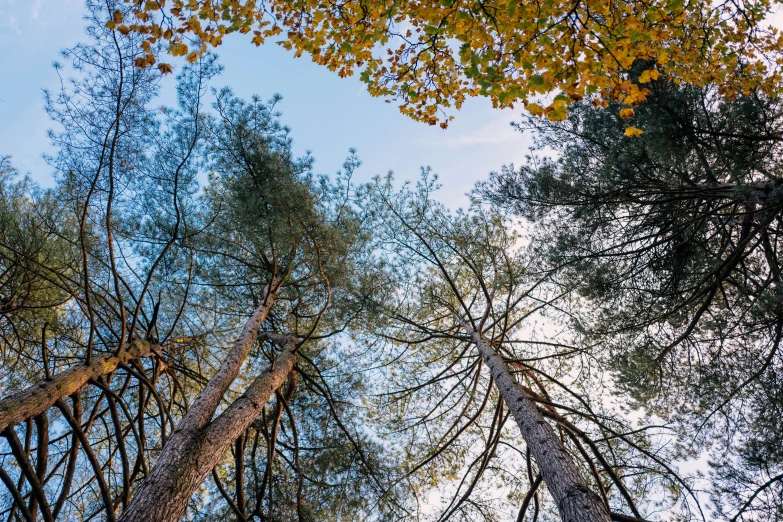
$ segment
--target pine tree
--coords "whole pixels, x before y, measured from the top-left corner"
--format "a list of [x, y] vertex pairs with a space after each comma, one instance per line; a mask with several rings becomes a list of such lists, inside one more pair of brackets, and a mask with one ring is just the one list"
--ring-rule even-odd
[[557, 159], [532, 157], [521, 168], [508, 167], [480, 186], [478, 193], [491, 203], [534, 222], [537, 232], [534, 240], [549, 268], [559, 271], [561, 281], [576, 285], [582, 307], [572, 326], [589, 334], [591, 344], [602, 347], [605, 362], [617, 372], [617, 385], [631, 395], [637, 406], [677, 423], [683, 440], [698, 447], [712, 443], [714, 504], [720, 517], [760, 516], [779, 521], [781, 514], [772, 499], [781, 495], [780, 422], [781, 357], [780, 346], [783, 323], [780, 270], [780, 230], [783, 207], [783, 182], [779, 165], [782, 116], [780, 102], [757, 93], [725, 101], [713, 90], [682, 86], [662, 80], [652, 82], [650, 99], [626, 116], [646, 133], [631, 139], [624, 132], [627, 122], [615, 113], [594, 108], [587, 102], [579, 104], [567, 121], [557, 124], [528, 119], [526, 126], [539, 131], [539, 144], [556, 149]]

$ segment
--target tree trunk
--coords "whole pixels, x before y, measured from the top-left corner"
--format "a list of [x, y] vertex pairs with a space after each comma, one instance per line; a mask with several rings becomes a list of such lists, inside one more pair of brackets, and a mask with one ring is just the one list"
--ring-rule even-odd
[[536, 462], [542, 477], [556, 504], [563, 522], [611, 522], [610, 511], [599, 496], [590, 489], [575, 464], [571, 456], [560, 442], [556, 434], [540, 413], [533, 402], [516, 382], [509, 371], [508, 367], [495, 350], [484, 338], [467, 323], [458, 317], [457, 319], [476, 345], [481, 356], [489, 368], [499, 392], [517, 422], [522, 435]]
[[225, 393], [238, 374], [258, 337], [259, 328], [266, 318], [274, 302], [279, 285], [279, 280], [275, 279], [266, 287], [262, 301], [256, 308], [244, 326], [243, 330], [217, 371], [208, 381], [179, 424], [176, 430], [195, 431], [203, 428], [210, 422]]
[[0, 432], [25, 420], [38, 416], [58, 401], [77, 392], [90, 380], [103, 376], [115, 370], [118, 366], [137, 358], [152, 357], [158, 350], [160, 345], [153, 345], [146, 341], [135, 341], [122, 347], [117, 354], [109, 354], [96, 358], [89, 364], [79, 365], [60, 372], [51, 379], [42, 381], [35, 385], [0, 400]]
[[189, 500], [206, 477], [225, 454], [229, 447], [254, 420], [272, 394], [284, 383], [294, 364], [293, 338], [286, 338], [282, 353], [275, 360], [272, 368], [256, 378], [243, 395], [213, 420], [215, 412], [229, 387], [238, 374], [258, 337], [259, 328], [266, 318], [273, 303], [280, 282], [276, 279], [267, 286], [263, 300], [245, 325], [239, 337], [216, 372], [210, 379], [169, 438], [153, 468], [120, 518], [120, 522], [177, 522], [184, 516]]
[[172, 433], [155, 465], [120, 518], [118, 522], [177, 522], [184, 517], [189, 501], [199, 486], [226, 453], [229, 447], [251, 424], [273, 393], [284, 384], [294, 365], [293, 343], [288, 343], [275, 361], [272, 368], [256, 378], [243, 395], [233, 403], [214, 420], [201, 429], [185, 429], [179, 428]]

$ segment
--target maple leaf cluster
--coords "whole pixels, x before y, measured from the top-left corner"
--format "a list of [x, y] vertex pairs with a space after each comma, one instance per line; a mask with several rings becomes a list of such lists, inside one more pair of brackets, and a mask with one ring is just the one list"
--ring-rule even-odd
[[[702, 0], [311, 0], [128, 0], [135, 21], [127, 25], [116, 19], [110, 21], [120, 32], [133, 31], [145, 35], [145, 51], [163, 41], [169, 54], [194, 61], [211, 47], [219, 46], [227, 34], [237, 32], [251, 35], [253, 44], [260, 45], [272, 38], [298, 57], [306, 53], [316, 62], [344, 77], [358, 72], [372, 95], [399, 100], [401, 112], [417, 120], [447, 127], [450, 109], [459, 109], [469, 96], [487, 96], [495, 107], [511, 107], [521, 103], [533, 114], [556, 120], [566, 119], [570, 102], [591, 97], [598, 106], [618, 99], [630, 110], [650, 93], [644, 85], [664, 75], [674, 81], [697, 85], [716, 84], [729, 99], [757, 89], [771, 96], [780, 92], [783, 36], [763, 23], [777, 4], [771, 0], [744, 0], [717, 2]], [[633, 65], [640, 62], [648, 65], [636, 77], [629, 74]], [[156, 64], [157, 57], [151, 51], [139, 66]], [[632, 119], [632, 112], [625, 111], [623, 117]], [[158, 64], [165, 73], [171, 66]]]

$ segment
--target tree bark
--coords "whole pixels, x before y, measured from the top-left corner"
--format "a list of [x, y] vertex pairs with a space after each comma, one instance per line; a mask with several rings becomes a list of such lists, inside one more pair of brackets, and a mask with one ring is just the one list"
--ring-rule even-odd
[[201, 428], [177, 429], [171, 435], [155, 465], [120, 518], [118, 522], [177, 522], [184, 517], [189, 501], [199, 486], [228, 450], [229, 446], [247, 429], [276, 390], [284, 384], [295, 363], [294, 343], [289, 343], [275, 360], [272, 368], [256, 378], [243, 395], [234, 402], [213, 421]]
[[91, 380], [107, 374], [113, 371], [119, 366], [137, 358], [151, 357], [158, 352], [159, 345], [153, 345], [146, 341], [136, 341], [125, 345], [115, 354], [108, 354], [94, 359], [88, 364], [79, 365], [60, 372], [51, 379], [42, 381], [35, 385], [8, 396], [0, 401], [0, 432], [25, 420], [38, 416], [52, 406], [59, 400], [75, 393]]
[[182, 420], [167, 441], [157, 461], [120, 518], [120, 522], [177, 522], [184, 516], [189, 500], [202, 482], [225, 454], [231, 444], [249, 427], [271, 395], [284, 383], [294, 364], [294, 337], [286, 337], [282, 352], [273, 363], [273, 367], [256, 378], [241, 397], [234, 402], [213, 420], [215, 412], [229, 387], [238, 374], [258, 337], [259, 328], [266, 318], [274, 301], [280, 281], [274, 280], [266, 288], [264, 298], [245, 325], [240, 335], [215, 374], [209, 380]]
[[457, 319], [476, 345], [481, 356], [489, 368], [501, 396], [515, 418], [522, 435], [557, 506], [562, 522], [608, 522], [612, 521], [609, 509], [598, 495], [589, 488], [570, 455], [561, 443], [556, 434], [537, 409], [534, 403], [513, 378], [506, 364], [491, 345], [476, 331], [458, 316]]

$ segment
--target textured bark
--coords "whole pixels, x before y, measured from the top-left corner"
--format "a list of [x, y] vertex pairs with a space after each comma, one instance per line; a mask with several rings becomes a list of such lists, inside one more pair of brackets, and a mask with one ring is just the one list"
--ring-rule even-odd
[[178, 428], [172, 433], [155, 465], [133, 498], [127, 509], [119, 518], [119, 522], [177, 522], [183, 518], [189, 501], [199, 486], [226, 453], [231, 444], [249, 427], [273, 393], [284, 384], [294, 365], [293, 344], [288, 344], [276, 359], [272, 368], [256, 378], [243, 395], [235, 401], [214, 420], [201, 428], [189, 429]]
[[215, 412], [229, 387], [238, 374], [258, 337], [260, 327], [273, 305], [279, 281], [275, 280], [266, 288], [263, 300], [246, 323], [239, 337], [216, 372], [207, 383], [167, 441], [157, 461], [120, 518], [120, 522], [178, 521], [184, 516], [189, 500], [206, 477], [225, 454], [229, 447], [251, 424], [271, 395], [284, 383], [294, 364], [293, 338], [287, 338], [282, 352], [275, 361], [271, 370], [264, 372], [248, 387], [244, 394], [213, 420]]
[[58, 401], [77, 392], [92, 379], [96, 379], [113, 371], [121, 364], [125, 364], [134, 359], [154, 356], [159, 346], [145, 341], [135, 341], [122, 347], [116, 354], [109, 354], [96, 358], [89, 364], [79, 365], [60, 372], [50, 380], [46, 380], [0, 400], [0, 432], [25, 420], [38, 416]]
[[180, 423], [177, 429], [185, 431], [194, 431], [202, 428], [210, 422], [225, 393], [238, 374], [258, 337], [259, 328], [266, 318], [274, 302], [279, 284], [278, 280], [274, 280], [265, 290], [263, 299], [244, 326], [240, 335], [214, 375], [209, 380]]
[[611, 522], [611, 517], [609, 509], [599, 496], [590, 489], [570, 455], [561, 443], [556, 434], [537, 409], [535, 404], [513, 378], [506, 364], [488, 342], [466, 322], [459, 318], [459, 322], [475, 343], [481, 356], [489, 368], [498, 390], [519, 426], [522, 436], [531, 452], [545, 483], [557, 506], [562, 522]]

